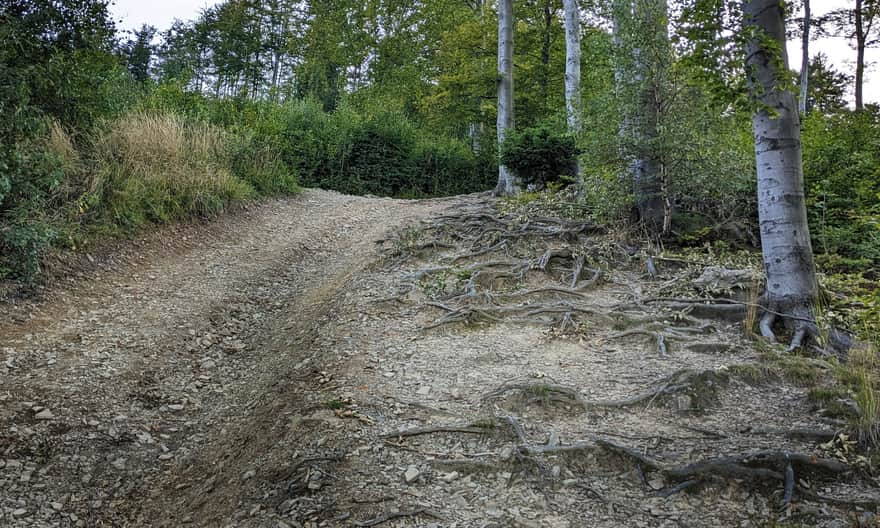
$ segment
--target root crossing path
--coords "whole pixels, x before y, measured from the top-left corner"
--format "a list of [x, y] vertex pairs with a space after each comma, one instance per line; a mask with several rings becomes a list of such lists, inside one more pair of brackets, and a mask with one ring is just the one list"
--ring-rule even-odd
[[[298, 197], [266, 203], [208, 225], [162, 230], [119, 250], [73, 280], [60, 283], [42, 303], [5, 303], [0, 343], [0, 526], [407, 527], [758, 526], [779, 521], [838, 527], [870, 515], [878, 501], [870, 476], [834, 453], [836, 424], [820, 419], [804, 398], [807, 388], [781, 379], [755, 380], [757, 352], [734, 323], [696, 318], [695, 311], [645, 301], [660, 278], [645, 275], [601, 244], [595, 226], [551, 218], [520, 220], [500, 214], [485, 195], [421, 201], [349, 197], [325, 191], [307, 191]], [[734, 373], [753, 372], [746, 383]]]

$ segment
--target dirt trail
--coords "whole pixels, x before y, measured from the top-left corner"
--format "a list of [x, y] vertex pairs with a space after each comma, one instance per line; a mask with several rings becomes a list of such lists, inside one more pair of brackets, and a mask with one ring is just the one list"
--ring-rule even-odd
[[[795, 427], [825, 429], [804, 399], [805, 388], [785, 382], [752, 384], [728, 377], [725, 367], [754, 361], [758, 354], [732, 324], [703, 325], [700, 346], [690, 349], [671, 342], [668, 354], [658, 354], [654, 337], [620, 335], [613, 321], [586, 317], [564, 305], [564, 324], [545, 326], [467, 313], [468, 325], [456, 323], [449, 297], [492, 252], [469, 259], [444, 272], [419, 275], [419, 270], [442, 268], [465, 249], [459, 243], [423, 243], [426, 219], [478, 209], [485, 196], [413, 202], [354, 197], [310, 190], [297, 198], [266, 203], [247, 213], [189, 232], [192, 242], [166, 251], [159, 238], [140, 247], [149, 257], [71, 284], [45, 306], [6, 306], [12, 317], [0, 324], [0, 526], [196, 526], [309, 527], [328, 526], [547, 527], [610, 526], [754, 526], [777, 517], [782, 488], [773, 482], [737, 484], [735, 478], [701, 482], [696, 492], [657, 496], [678, 483], [650, 462], [670, 467], [712, 457], [766, 449], [813, 453], [817, 443], [784, 434]], [[583, 292], [581, 306], [607, 312], [651, 287], [637, 270], [621, 268]], [[621, 407], [581, 406], [579, 402], [629, 399], [684, 368], [702, 375], [701, 384]], [[816, 480], [797, 469], [801, 484], [834, 496], [870, 496], [874, 491], [860, 478], [838, 481]], [[812, 525], [845, 526], [852, 508], [819, 504], [798, 510]], [[486, 397], [512, 380], [531, 388]], [[639, 308], [668, 327], [675, 314]], [[601, 447], [612, 440], [633, 450], [637, 458]], [[524, 271], [519, 278], [540, 289], [550, 283]], [[553, 384], [573, 388], [576, 396], [549, 391]], [[487, 287], [500, 300], [499, 272]], [[407, 437], [399, 433], [437, 426], [441, 429]], [[550, 291], [556, 309], [564, 294]], [[452, 322], [427, 329], [445, 316]], [[516, 308], [541, 305], [533, 299]]]

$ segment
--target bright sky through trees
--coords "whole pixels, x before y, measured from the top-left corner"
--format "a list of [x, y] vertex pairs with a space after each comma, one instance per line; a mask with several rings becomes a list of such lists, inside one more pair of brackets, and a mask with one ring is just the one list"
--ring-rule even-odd
[[[169, 26], [175, 18], [186, 20], [195, 18], [203, 8], [216, 4], [215, 0], [154, 0], [147, 2], [140, 0], [117, 0], [112, 7], [113, 14], [120, 23], [119, 28], [126, 30], [135, 29], [144, 24], [153, 25], [161, 31]], [[813, 42], [811, 46], [811, 54], [822, 52], [828, 56], [835, 68], [851, 74], [854, 69], [855, 52], [850, 48], [846, 40], [841, 38], [825, 38]], [[866, 53], [868, 65], [865, 87], [865, 102], [880, 102], [880, 77], [877, 73], [874, 63], [880, 60], [880, 49], [869, 49]], [[850, 0], [823, 0], [813, 2], [813, 19], [817, 18], [836, 8], [844, 7], [852, 3]], [[799, 68], [801, 42], [797, 39], [789, 42], [788, 50], [792, 67]]]

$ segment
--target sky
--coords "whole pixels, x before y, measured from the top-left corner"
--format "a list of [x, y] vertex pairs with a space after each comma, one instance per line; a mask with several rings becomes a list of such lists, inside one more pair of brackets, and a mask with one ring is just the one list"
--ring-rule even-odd
[[[175, 18], [186, 20], [195, 18], [203, 8], [219, 3], [215, 0], [116, 0], [111, 7], [114, 16], [117, 20], [121, 29], [135, 29], [144, 24], [152, 25], [161, 30], [167, 29]], [[855, 53], [844, 39], [828, 38], [811, 41], [811, 56], [820, 51], [826, 54], [836, 69], [852, 74], [854, 70]], [[865, 102], [880, 102], [880, 73], [871, 63], [880, 61], [880, 49], [869, 49], [866, 54], [868, 65], [864, 90]], [[812, 5], [813, 16], [818, 17], [834, 9], [851, 5], [851, 0], [813, 0]], [[787, 43], [790, 64], [795, 70], [800, 68], [801, 44], [799, 40]]]

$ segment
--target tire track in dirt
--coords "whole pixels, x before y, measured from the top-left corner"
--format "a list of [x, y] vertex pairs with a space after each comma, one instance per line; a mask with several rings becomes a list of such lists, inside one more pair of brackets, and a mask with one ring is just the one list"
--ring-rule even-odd
[[261, 387], [285, 382], [278, 373], [290, 360], [308, 352], [293, 344], [307, 342], [317, 325], [313, 318], [329, 317], [326, 304], [357, 270], [374, 260], [376, 239], [395, 226], [427, 214], [441, 202], [357, 198], [324, 191], [308, 191], [291, 199], [272, 201], [211, 225], [184, 230], [192, 240], [184, 244], [167, 243], [159, 235], [139, 249], [150, 257], [93, 276], [94, 282], [73, 282], [52, 292], [52, 300], [41, 304], [7, 305], [10, 316], [0, 323], [0, 458], [0, 524], [15, 526], [56, 526], [129, 525], [149, 489], [199, 456], [200, 447], [223, 430], [224, 424], [245, 414]]

